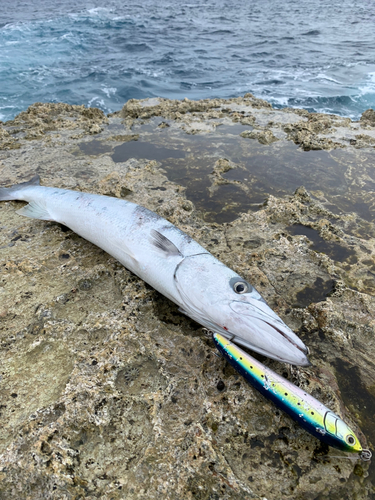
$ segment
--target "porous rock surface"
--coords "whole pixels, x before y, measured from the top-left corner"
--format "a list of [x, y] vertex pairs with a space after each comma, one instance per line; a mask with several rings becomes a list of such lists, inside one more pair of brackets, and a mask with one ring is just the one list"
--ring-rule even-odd
[[[224, 360], [216, 356], [212, 340], [197, 324], [179, 313], [176, 306], [136, 277], [107, 254], [59, 224], [23, 218], [14, 212], [24, 204], [17, 202], [0, 203], [0, 499], [213, 499], [367, 499], [375, 495], [373, 465], [341, 458], [343, 454], [320, 443], [248, 385]], [[218, 224], [197, 209], [186, 185], [176, 182], [153, 157], [113, 160], [117, 145], [136, 142], [153, 129], [206, 137], [222, 126], [250, 125], [256, 132], [239, 138], [254, 147], [271, 148], [293, 141], [303, 150], [346, 148], [355, 156], [362, 125], [329, 115], [313, 115], [301, 110], [273, 110], [269, 104], [248, 94], [244, 98], [193, 102], [158, 99], [128, 102], [119, 113], [106, 118], [99, 110], [63, 104], [37, 104], [0, 128], [0, 177], [2, 186], [24, 181], [38, 172], [44, 185], [94, 192], [124, 198], [146, 206], [184, 230], [225, 263], [254, 284], [270, 305], [310, 347], [311, 368], [294, 368], [261, 358], [264, 362], [341, 415], [356, 432], [364, 446], [373, 448], [375, 401], [375, 291], [374, 224], [353, 212], [332, 213], [322, 190], [312, 194], [302, 187], [287, 195], [270, 194], [263, 205], [239, 213], [228, 222]], [[246, 171], [239, 163], [208, 152], [207, 199], [223, 186], [238, 187], [249, 197], [257, 179], [225, 179], [226, 173]], [[371, 112], [366, 114], [363, 123], [368, 137], [375, 138]], [[371, 153], [371, 140], [361, 139], [360, 147]]]

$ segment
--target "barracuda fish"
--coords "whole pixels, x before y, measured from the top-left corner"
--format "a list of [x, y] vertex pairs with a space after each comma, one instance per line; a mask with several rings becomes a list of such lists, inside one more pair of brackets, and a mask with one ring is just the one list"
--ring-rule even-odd
[[306, 366], [310, 364], [306, 356], [307, 348], [294, 332], [275, 314], [252, 285], [218, 260], [189, 236], [161, 217], [146, 208], [121, 199], [69, 190], [40, 186], [39, 175], [29, 181], [7, 188], [0, 188], [0, 200], [22, 200], [30, 203], [19, 210], [18, 214], [37, 219], [55, 221], [65, 225], [84, 238], [95, 244], [113, 256], [131, 271], [179, 306], [180, 311], [210, 330], [217, 332], [239, 344], [271, 358], [292, 364]]
[[364, 450], [354, 433], [342, 419], [312, 396], [305, 392], [252, 357], [230, 341], [219, 334], [213, 332], [213, 340], [218, 350], [229, 363], [253, 386], [263, 395], [272, 401], [281, 409], [287, 413], [312, 435], [331, 446], [346, 452], [359, 453], [362, 460], [370, 460], [372, 455], [369, 450]]

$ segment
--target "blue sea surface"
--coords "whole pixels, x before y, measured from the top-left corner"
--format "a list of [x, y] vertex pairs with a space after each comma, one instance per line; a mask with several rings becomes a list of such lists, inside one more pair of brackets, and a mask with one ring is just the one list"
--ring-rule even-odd
[[195, 99], [238, 96], [250, 92], [269, 101], [277, 107], [287, 106], [302, 107], [312, 111], [339, 114], [357, 119], [365, 109], [375, 106], [375, 4], [369, 0], [255, 0], [248, 2], [233, 0], [182, 1], [128, 0], [89, 1], [65, 0], [56, 3], [49, 0], [2, 0], [0, 6], [0, 120], [9, 120], [35, 102], [64, 102], [98, 107], [107, 113], [120, 109], [127, 99], [155, 96]]

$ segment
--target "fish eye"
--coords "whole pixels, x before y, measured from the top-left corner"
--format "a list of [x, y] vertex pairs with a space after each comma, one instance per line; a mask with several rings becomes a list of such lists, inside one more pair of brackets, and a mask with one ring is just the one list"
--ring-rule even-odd
[[354, 445], [356, 441], [355, 437], [352, 435], [347, 435], [346, 438], [346, 442], [350, 445]]
[[244, 282], [237, 282], [233, 285], [233, 289], [236, 293], [241, 294], [246, 293], [248, 290], [248, 285]]

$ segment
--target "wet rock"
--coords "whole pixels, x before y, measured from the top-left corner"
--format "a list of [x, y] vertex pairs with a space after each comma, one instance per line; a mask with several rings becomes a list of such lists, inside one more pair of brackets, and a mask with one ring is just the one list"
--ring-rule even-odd
[[265, 145], [270, 144], [278, 140], [270, 130], [253, 130], [255, 131], [247, 132], [242, 132], [240, 135], [245, 138], [254, 139], [258, 140], [259, 143]]
[[371, 108], [362, 113], [360, 120], [364, 125], [371, 126], [375, 126], [375, 110]]
[[356, 148], [360, 148], [371, 147], [371, 146], [375, 147], [375, 137], [365, 134], [357, 134], [354, 139], [351, 140], [351, 144]]
[[139, 134], [127, 134], [123, 135], [116, 135], [110, 136], [106, 138], [106, 141], [108, 141], [123, 142], [121, 143], [132, 141], [137, 141], [139, 138]]
[[[208, 189], [208, 192], [211, 197], [216, 195], [222, 186], [227, 186], [235, 189], [239, 192], [247, 193], [247, 189], [240, 180], [236, 179], [236, 175], [240, 179], [243, 177], [244, 171], [240, 166], [223, 158], [216, 161], [211, 172], [208, 177], [212, 183]], [[230, 176], [234, 178], [227, 178], [225, 174], [233, 171], [237, 173]], [[229, 206], [229, 203], [226, 205]]]
[[251, 106], [255, 108], [272, 108], [272, 105], [268, 102], [267, 101], [262, 99], [256, 98], [250, 93], [248, 93], [244, 95], [244, 99], [248, 99], [250, 103]]
[[241, 116], [238, 121], [243, 125], [248, 125], [252, 126], [256, 123], [256, 119], [254, 115], [246, 116]]
[[101, 131], [100, 125], [109, 121], [102, 111], [96, 108], [87, 108], [83, 105], [70, 105], [62, 103], [35, 103], [25, 111], [16, 116], [14, 120], [7, 122], [7, 126], [18, 127], [24, 131], [24, 138], [29, 140], [41, 138], [49, 131], [54, 131], [58, 129], [82, 129], [91, 134], [95, 134]]
[[333, 126], [343, 126], [341, 121], [338, 125], [336, 122], [337, 117], [333, 115], [315, 114], [307, 114], [307, 121], [301, 121], [295, 124], [288, 124], [283, 126], [283, 130], [288, 134], [288, 139], [299, 145], [304, 151], [317, 150], [329, 150], [343, 147], [342, 143], [336, 142], [330, 138], [322, 135], [330, 132]]
[[15, 138], [13, 138], [9, 132], [0, 125], [0, 149], [6, 150], [9, 149], [18, 149], [21, 147], [20, 145]]
[[127, 117], [144, 119], [156, 116], [162, 116], [173, 119], [178, 119], [183, 115], [187, 113], [200, 112], [219, 106], [220, 100], [211, 100], [193, 101], [186, 99], [182, 101], [176, 100], [171, 100], [163, 98], [157, 98], [155, 99], [147, 99], [141, 100], [131, 99], [125, 104], [119, 114], [121, 118], [129, 118]]

